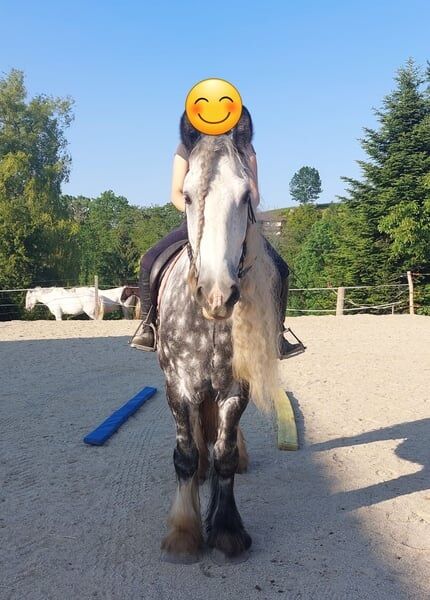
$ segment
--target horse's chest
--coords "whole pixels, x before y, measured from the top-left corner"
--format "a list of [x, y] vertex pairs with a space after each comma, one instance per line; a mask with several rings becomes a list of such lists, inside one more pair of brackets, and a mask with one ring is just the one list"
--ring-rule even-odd
[[210, 321], [202, 317], [200, 309], [195, 306], [174, 315], [164, 314], [159, 327], [159, 356], [160, 364], [168, 379], [177, 379], [192, 395], [212, 389], [220, 393], [230, 388], [232, 381], [232, 358], [231, 325], [227, 322]]

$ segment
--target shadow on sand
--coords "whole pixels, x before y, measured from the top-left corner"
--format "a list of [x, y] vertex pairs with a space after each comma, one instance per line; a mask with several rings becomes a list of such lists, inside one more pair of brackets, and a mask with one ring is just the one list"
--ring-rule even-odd
[[429, 489], [430, 485], [430, 449], [427, 443], [423, 444], [423, 440], [430, 440], [430, 418], [398, 424], [393, 426], [370, 431], [356, 436], [344, 437], [310, 446], [310, 451], [319, 452], [343, 447], [354, 446], [388, 440], [402, 440], [395, 450], [395, 454], [400, 458], [422, 466], [420, 471], [402, 476], [388, 481], [384, 481], [358, 490], [353, 490], [336, 494], [336, 501], [341, 501], [344, 507], [349, 510], [371, 505], [401, 496]]
[[[249, 562], [229, 567], [218, 567], [206, 559], [196, 566], [159, 565], [159, 548], [175, 486], [172, 456], [174, 444], [173, 422], [164, 398], [163, 379], [155, 357], [127, 349], [127, 337], [4, 342], [0, 343], [0, 360], [4, 374], [1, 404], [3, 463], [7, 483], [2, 490], [6, 558], [4, 576], [11, 593], [6, 598], [97, 597], [218, 600], [241, 597], [249, 599], [282, 598], [306, 600], [410, 600], [426, 597], [403, 561], [397, 560], [384, 540], [365, 529], [353, 510], [428, 487], [429, 455], [417, 441], [430, 438], [430, 418], [307, 447], [305, 419], [297, 399], [290, 391], [297, 420], [301, 450], [297, 452], [278, 452], [273, 424], [251, 407], [244, 413], [243, 424], [251, 459], [250, 472], [237, 478], [237, 502], [254, 544]], [[400, 457], [422, 465], [422, 471], [352, 492], [332, 493], [332, 468], [322, 465], [317, 453], [330, 449], [383, 440], [403, 440], [395, 451]], [[104, 447], [93, 449], [82, 444], [82, 435], [143, 386], [155, 384], [161, 392], [138, 412]]]

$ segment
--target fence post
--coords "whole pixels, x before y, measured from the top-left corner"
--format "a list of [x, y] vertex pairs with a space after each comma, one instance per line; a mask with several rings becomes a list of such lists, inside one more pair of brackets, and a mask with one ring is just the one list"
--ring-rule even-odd
[[345, 313], [343, 311], [344, 307], [345, 289], [344, 287], [338, 287], [337, 294], [336, 315], [337, 316], [341, 316]]
[[407, 271], [407, 275], [409, 290], [409, 310], [410, 314], [414, 314], [414, 294], [413, 281], [411, 271]]
[[99, 317], [100, 308], [99, 305], [99, 294], [98, 281], [98, 277], [96, 274], [94, 277], [95, 302], [95, 319], [97, 320]]

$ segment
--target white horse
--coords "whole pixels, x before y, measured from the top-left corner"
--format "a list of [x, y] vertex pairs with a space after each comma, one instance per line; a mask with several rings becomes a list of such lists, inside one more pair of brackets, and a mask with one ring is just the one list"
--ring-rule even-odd
[[95, 287], [77, 287], [69, 289], [56, 287], [48, 288], [37, 287], [27, 292], [25, 308], [31, 311], [38, 302], [46, 305], [57, 321], [62, 319], [63, 315], [69, 315], [76, 316], [82, 314], [87, 314], [91, 319], [102, 318], [104, 314], [108, 314], [121, 307], [125, 318], [132, 318], [134, 309], [134, 305], [136, 300], [134, 296], [128, 298], [123, 302], [120, 297], [125, 286], [104, 290], [99, 290], [99, 310], [96, 312], [95, 291]]
[[94, 289], [88, 288], [80, 288], [68, 289], [57, 287], [45, 288], [37, 287], [28, 291], [26, 295], [25, 309], [31, 311], [38, 302], [46, 305], [57, 321], [62, 320], [63, 315], [69, 315], [76, 316], [84, 313], [88, 315], [91, 319], [95, 319], [95, 296]]

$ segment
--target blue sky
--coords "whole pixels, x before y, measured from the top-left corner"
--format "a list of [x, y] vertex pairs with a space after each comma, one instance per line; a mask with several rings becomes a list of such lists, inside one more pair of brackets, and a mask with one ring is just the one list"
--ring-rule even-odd
[[291, 205], [287, 185], [296, 170], [306, 164], [319, 169], [324, 188], [320, 201], [329, 202], [344, 190], [340, 175], [359, 176], [356, 159], [363, 157], [358, 141], [363, 127], [376, 124], [372, 110], [393, 87], [394, 72], [411, 56], [422, 66], [430, 56], [430, 4], [429, 0], [331, 1], [222, 2], [110, 1], [34, 1], [3, 0], [1, 13], [0, 72], [5, 75], [12, 67], [24, 70], [29, 94], [43, 93], [74, 98], [75, 121], [67, 133], [73, 164], [69, 183], [64, 186], [65, 193], [95, 196], [107, 188], [127, 197], [130, 202], [142, 205], [163, 204], [169, 200], [171, 162], [178, 140], [178, 124], [187, 92], [195, 82], [211, 76], [224, 78], [235, 84], [252, 114], [255, 126], [255, 145], [259, 163], [261, 192], [265, 209]]

